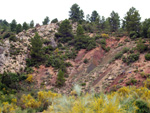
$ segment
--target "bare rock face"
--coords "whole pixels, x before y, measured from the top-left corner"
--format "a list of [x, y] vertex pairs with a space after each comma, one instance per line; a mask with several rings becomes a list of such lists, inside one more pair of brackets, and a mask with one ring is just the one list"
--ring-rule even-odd
[[54, 39], [55, 38], [50, 38], [51, 44], [52, 47], [55, 48], [57, 47], [57, 45]]
[[2, 66], [4, 61], [4, 57], [3, 53], [4, 49], [1, 45], [0, 47], [0, 66]]
[[76, 22], [72, 24], [72, 29], [73, 33], [76, 33], [77, 28], [78, 24], [77, 22]]
[[2, 54], [4, 50], [4, 47], [0, 46], [0, 54]]
[[[3, 51], [4, 53], [4, 47], [0, 46], [0, 66], [2, 67], [4, 63], [4, 56]], [[1, 70], [1, 69], [0, 68], [0, 70]]]
[[1, 45], [3, 46], [0, 46], [0, 73], [3, 73], [5, 69], [5, 65], [7, 62], [9, 58], [8, 56], [9, 46], [9, 41], [3, 41], [5, 42]]
[[35, 28], [28, 29], [26, 32], [25, 30], [16, 35], [16, 37], [18, 41], [14, 42], [9, 42], [9, 39], [5, 39], [3, 44], [0, 44], [3, 46], [0, 46], [0, 73], [3, 73], [4, 71], [15, 72], [19, 72], [24, 70], [26, 66], [26, 59], [28, 58], [30, 50], [29, 52], [28, 47], [31, 46], [31, 38], [34, 37], [35, 33], [37, 32], [43, 39], [50, 40], [50, 42], [49, 44], [54, 48], [58, 47], [57, 46], [57, 43], [55, 42], [54, 37], [55, 34], [58, 30], [59, 26], [55, 23], [52, 23], [48, 25], [44, 25], [40, 26], [38, 23]]

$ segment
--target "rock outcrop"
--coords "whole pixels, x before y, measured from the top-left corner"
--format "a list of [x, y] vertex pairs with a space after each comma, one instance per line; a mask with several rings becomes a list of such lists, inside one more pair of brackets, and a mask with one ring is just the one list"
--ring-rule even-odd
[[31, 46], [30, 43], [32, 36], [33, 38], [36, 32], [42, 37], [40, 38], [42, 38], [50, 41], [50, 45], [54, 48], [58, 47], [57, 46], [57, 44], [54, 39], [54, 36], [57, 31], [59, 27], [56, 23], [52, 23], [48, 25], [44, 25], [42, 26], [38, 25], [34, 28], [32, 28], [26, 31], [25, 30], [16, 35], [17, 40], [16, 42], [10, 41], [7, 39], [3, 40], [3, 43], [0, 43], [0, 73], [3, 73], [4, 71], [9, 72], [19, 72], [24, 70], [26, 66], [26, 59], [28, 58], [29, 54], [29, 52], [28, 47]]

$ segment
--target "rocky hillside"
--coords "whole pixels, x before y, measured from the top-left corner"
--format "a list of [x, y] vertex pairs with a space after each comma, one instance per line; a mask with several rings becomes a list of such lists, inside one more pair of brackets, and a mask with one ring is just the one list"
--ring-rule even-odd
[[[67, 67], [67, 73], [68, 77], [64, 78], [66, 79], [64, 86], [60, 87], [56, 87], [56, 85], [58, 70], [54, 69], [54, 67], [50, 66], [46, 67], [42, 65], [37, 68], [33, 67], [34, 71], [32, 74], [34, 76], [34, 80], [36, 84], [37, 88], [41, 88], [44, 84], [47, 89], [52, 89], [57, 92], [66, 93], [70, 93], [72, 88], [76, 83], [82, 86], [82, 90], [86, 92], [94, 89], [98, 92], [103, 91], [107, 91], [116, 90], [123, 86], [132, 85], [141, 86], [145, 78], [141, 76], [141, 73], [150, 74], [149, 67], [149, 61], [145, 62], [144, 53], [140, 54], [139, 60], [129, 65], [125, 63], [120, 59], [114, 59], [118, 53], [122, 52], [124, 48], [128, 48], [130, 50], [136, 46], [136, 42], [131, 40], [130, 38], [125, 36], [123, 37], [119, 37], [109, 36], [109, 38], [106, 38], [106, 47], [110, 47], [110, 52], [103, 49], [102, 45], [98, 43], [101, 39], [97, 41], [97, 45], [94, 49], [87, 51], [86, 49], [82, 49], [78, 51], [77, 56], [73, 59], [68, 59], [64, 62], [70, 62], [72, 66]], [[16, 41], [12, 41], [8, 39], [4, 39], [1, 43], [0, 48], [0, 73], [7, 72], [19, 73], [24, 71], [26, 67], [26, 59], [30, 57], [31, 38], [35, 36], [36, 31], [42, 39], [50, 42], [43, 45], [44, 46], [51, 45], [55, 50], [60, 43], [55, 39], [55, 35], [58, 31], [59, 25], [61, 23], [52, 23], [48, 25], [39, 26], [40, 25], [26, 31], [21, 32], [16, 35]], [[77, 23], [72, 24], [74, 34], [76, 33]], [[89, 38], [93, 38], [97, 35], [102, 35], [100, 34], [89, 33]], [[135, 83], [130, 82], [131, 80], [135, 80]], [[125, 57], [128, 53], [124, 53]], [[67, 50], [62, 50], [65, 51]]]
[[[25, 30], [16, 35], [16, 41], [10, 41], [9, 39], [5, 39], [1, 41], [0, 46], [0, 73], [3, 73], [4, 71], [9, 72], [19, 72], [24, 70], [26, 66], [26, 60], [29, 56], [29, 50], [31, 39], [32, 38], [33, 38], [36, 32], [40, 35], [42, 39], [44, 39], [48, 40], [50, 45], [54, 48], [58, 47], [57, 46], [57, 44], [54, 39], [54, 35], [57, 31], [59, 27], [57, 24], [53, 23], [50, 23], [52, 24], [41, 26], [39, 25], [34, 28], [30, 29], [26, 31]], [[76, 31], [77, 24], [76, 23], [72, 25], [74, 32]], [[45, 44], [44, 46], [46, 46]]]

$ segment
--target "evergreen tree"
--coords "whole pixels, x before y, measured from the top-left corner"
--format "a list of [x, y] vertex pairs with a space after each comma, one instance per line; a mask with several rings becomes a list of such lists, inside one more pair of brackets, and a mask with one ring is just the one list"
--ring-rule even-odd
[[72, 26], [70, 24], [69, 19], [68, 21], [67, 19], [63, 21], [60, 25], [59, 30], [58, 28], [58, 33], [55, 34], [56, 38], [60, 40], [59, 41], [63, 42], [64, 43], [70, 41], [68, 40], [72, 40], [73, 36], [72, 31]]
[[63, 86], [65, 82], [64, 73], [62, 70], [59, 70], [57, 77], [57, 81], [56, 82], [58, 87], [59, 87]]
[[18, 24], [16, 28], [16, 32], [17, 34], [22, 31], [22, 25], [20, 24]]
[[78, 25], [77, 30], [77, 36], [79, 36], [84, 35], [84, 30], [82, 26], [80, 25]]
[[2, 20], [2, 24], [8, 26], [9, 26], [9, 24], [6, 20]]
[[94, 10], [91, 15], [90, 20], [92, 22], [96, 22], [97, 18], [99, 22], [99, 13], [98, 15], [97, 11]]
[[141, 38], [140, 38], [136, 46], [137, 50], [141, 53], [147, 50], [147, 46], [143, 43]]
[[47, 25], [50, 21], [49, 17], [48, 16], [44, 19], [43, 24], [43, 25]]
[[16, 32], [17, 23], [15, 19], [11, 21], [13, 22], [10, 23], [11, 30], [12, 32]]
[[126, 28], [126, 23], [124, 19], [120, 20], [122, 21], [122, 25], [121, 27], [124, 31]]
[[117, 12], [116, 14], [113, 10], [112, 13], [111, 12], [109, 20], [111, 31], [113, 32], [117, 31], [120, 26], [120, 19], [118, 18], [120, 18]]
[[145, 19], [145, 20], [142, 24], [142, 35], [144, 38], [148, 38], [146, 37], [150, 38], [150, 17], [149, 19]]
[[105, 21], [106, 21], [104, 16], [103, 15], [101, 20], [100, 18], [100, 25], [102, 30], [104, 30], [106, 25]]
[[56, 18], [52, 20], [51, 23], [57, 23], [58, 21], [58, 19]]
[[71, 8], [70, 9], [69, 14], [70, 18], [68, 18], [74, 21], [72, 22], [77, 22], [82, 21], [84, 17], [84, 13], [82, 9], [81, 11], [79, 6], [78, 5], [78, 4], [73, 4]]
[[[10, 26], [8, 22], [5, 20], [0, 20], [0, 30], [3, 31], [4, 32], [9, 30], [9, 26]], [[1, 29], [2, 29], [3, 30], [1, 30]]]
[[33, 28], [34, 27], [34, 23], [33, 19], [30, 23], [30, 28]]
[[32, 45], [31, 49], [31, 53], [30, 53], [32, 61], [36, 63], [34, 64], [38, 63], [38, 64], [42, 62], [43, 58], [42, 43], [43, 45], [43, 43], [39, 35], [38, 34], [37, 32], [34, 37], [35, 38], [31, 38], [31, 47]]
[[105, 31], [110, 31], [110, 22], [109, 24], [110, 17], [108, 17], [107, 19], [106, 17], [105, 26]]
[[23, 30], [28, 30], [29, 28], [28, 24], [25, 22], [23, 24]]
[[139, 13], [138, 10], [136, 10], [133, 6], [132, 9], [131, 7], [124, 18], [126, 22], [126, 28], [129, 34], [131, 31], [134, 31], [138, 33], [140, 32], [140, 28], [141, 24], [140, 22], [141, 18]]

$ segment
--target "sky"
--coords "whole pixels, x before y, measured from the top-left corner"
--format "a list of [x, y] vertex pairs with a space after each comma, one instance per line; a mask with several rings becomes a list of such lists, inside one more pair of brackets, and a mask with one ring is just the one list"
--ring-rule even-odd
[[69, 13], [71, 6], [75, 3], [77, 3], [79, 6], [84, 12], [85, 18], [87, 14], [91, 15], [92, 11], [96, 10], [99, 14], [100, 16], [104, 16], [106, 18], [110, 16], [110, 14], [113, 10], [118, 13], [121, 19], [123, 19], [123, 18], [127, 12], [131, 7], [135, 7], [139, 12], [141, 17], [141, 21], [143, 21], [147, 18], [150, 18], [150, 12], [149, 14], [150, 9], [149, 4], [150, 4], [150, 0], [0, 0], [0, 19], [5, 19], [9, 22], [11, 22], [14, 18], [17, 22], [22, 24], [24, 22], [30, 23], [31, 20], [34, 20], [35, 24], [37, 23], [41, 24], [45, 17], [48, 16], [50, 19], [51, 20], [55, 18], [58, 18], [59, 21], [62, 20], [69, 18]]

